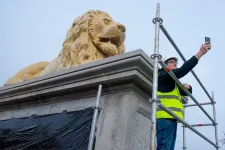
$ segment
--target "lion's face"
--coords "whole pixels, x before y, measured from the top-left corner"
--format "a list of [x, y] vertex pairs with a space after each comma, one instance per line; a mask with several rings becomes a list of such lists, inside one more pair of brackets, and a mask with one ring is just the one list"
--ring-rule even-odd
[[90, 37], [94, 45], [101, 51], [106, 55], [110, 56], [115, 55], [117, 55], [124, 52], [125, 47], [124, 46], [125, 34], [125, 30], [126, 30], [124, 25], [117, 23], [115, 23], [111, 17], [106, 13], [98, 13], [97, 15], [93, 15], [90, 19], [88, 24], [89, 28], [88, 27]]
[[62, 59], [60, 64], [63, 64], [58, 68], [68, 68], [72, 66], [76, 66], [80, 64], [103, 59], [109, 56], [117, 55], [123, 53], [125, 49], [124, 43], [125, 39], [125, 27], [121, 24], [114, 22], [112, 18], [105, 12], [97, 10], [91, 10], [74, 20], [71, 28], [67, 31], [67, 36], [63, 44], [63, 48], [60, 53], [58, 57]]

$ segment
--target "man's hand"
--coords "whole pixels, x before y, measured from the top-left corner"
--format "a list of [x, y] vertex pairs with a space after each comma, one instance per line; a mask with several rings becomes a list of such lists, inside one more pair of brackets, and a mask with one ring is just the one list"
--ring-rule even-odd
[[211, 49], [211, 44], [210, 44], [207, 42], [205, 42], [201, 47], [198, 53], [195, 55], [197, 59], [200, 59], [200, 57], [207, 53], [209, 49], [210, 47]]
[[190, 85], [186, 83], [183, 84], [184, 89], [188, 90], [189, 88], [190, 90]]

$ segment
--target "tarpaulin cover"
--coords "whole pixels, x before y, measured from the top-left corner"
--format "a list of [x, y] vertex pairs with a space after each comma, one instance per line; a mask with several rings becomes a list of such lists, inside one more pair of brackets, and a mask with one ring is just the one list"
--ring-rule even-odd
[[89, 108], [84, 110], [72, 112], [65, 112], [58, 114], [54, 114], [42, 116], [35, 116], [24, 118], [13, 119], [5, 120], [0, 121], [0, 149], [3, 150], [86, 150], [88, 146], [89, 137], [93, 115], [93, 108]]

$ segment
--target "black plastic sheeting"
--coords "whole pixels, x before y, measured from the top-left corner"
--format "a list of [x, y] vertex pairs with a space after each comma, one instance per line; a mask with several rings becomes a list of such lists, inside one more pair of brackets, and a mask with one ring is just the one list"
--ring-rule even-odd
[[58, 114], [54, 114], [42, 116], [37, 116], [25, 118], [13, 119], [8, 120], [0, 121], [0, 149], [3, 150], [87, 150], [93, 115], [94, 111], [92, 107], [84, 110], [72, 112], [65, 112]]

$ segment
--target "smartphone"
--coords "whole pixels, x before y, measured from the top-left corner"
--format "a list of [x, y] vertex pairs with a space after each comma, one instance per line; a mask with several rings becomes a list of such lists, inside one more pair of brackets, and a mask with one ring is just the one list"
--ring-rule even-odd
[[[210, 38], [209, 37], [205, 37], [205, 42], [209, 42], [210, 45]], [[210, 49], [210, 48], [209, 47], [209, 49]]]

